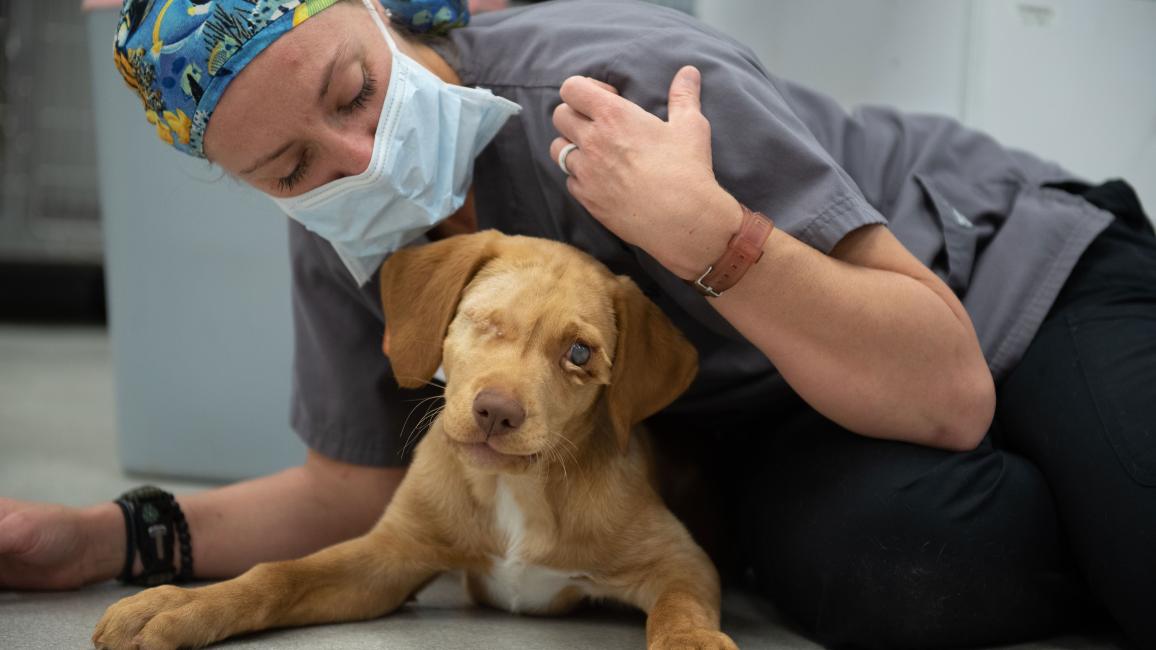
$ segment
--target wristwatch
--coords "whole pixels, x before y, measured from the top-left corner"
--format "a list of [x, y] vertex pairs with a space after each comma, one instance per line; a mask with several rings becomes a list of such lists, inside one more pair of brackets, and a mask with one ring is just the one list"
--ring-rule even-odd
[[706, 297], [716, 298], [739, 281], [751, 266], [758, 262], [763, 253], [763, 247], [774, 227], [773, 221], [763, 214], [750, 210], [747, 206], [740, 204], [743, 211], [743, 216], [739, 229], [730, 239], [724, 252], [718, 261], [708, 267], [693, 283], [696, 289]]
[[[126, 552], [125, 563], [119, 578], [122, 583], [150, 586], [192, 579], [192, 569], [191, 539], [185, 518], [178, 503], [173, 495], [154, 486], [146, 485], [126, 492], [115, 501], [124, 514], [126, 534]], [[139, 552], [143, 571], [138, 575], [132, 575], [134, 560]], [[178, 573], [174, 560], [177, 548], [181, 557], [180, 569]]]

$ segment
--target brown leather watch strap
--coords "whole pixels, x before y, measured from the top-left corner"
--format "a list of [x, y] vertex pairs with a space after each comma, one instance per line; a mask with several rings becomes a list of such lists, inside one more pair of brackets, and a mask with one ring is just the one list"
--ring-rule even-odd
[[737, 283], [752, 265], [758, 262], [763, 253], [763, 246], [771, 233], [774, 225], [771, 219], [742, 205], [743, 217], [739, 230], [731, 238], [722, 256], [701, 275], [693, 284], [705, 297], [718, 297]]

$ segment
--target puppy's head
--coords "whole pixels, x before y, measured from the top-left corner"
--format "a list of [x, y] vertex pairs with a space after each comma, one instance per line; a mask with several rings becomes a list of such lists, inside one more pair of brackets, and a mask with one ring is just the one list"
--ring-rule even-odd
[[689, 385], [697, 369], [696, 351], [629, 278], [613, 275], [597, 261], [571, 247], [555, 242], [483, 231], [397, 252], [381, 268], [381, 290], [387, 329], [384, 346], [400, 386], [415, 387], [429, 381], [440, 364], [446, 373], [446, 405], [440, 425], [455, 447], [473, 466], [505, 472], [524, 471], [544, 461], [567, 462], [590, 443], [590, 433], [604, 430], [625, 451], [632, 426], [671, 403]]

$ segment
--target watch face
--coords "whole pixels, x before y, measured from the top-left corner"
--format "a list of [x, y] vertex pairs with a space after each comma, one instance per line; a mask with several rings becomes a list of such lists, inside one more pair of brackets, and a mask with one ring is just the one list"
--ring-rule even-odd
[[147, 524], [152, 524], [159, 520], [160, 514], [156, 507], [152, 503], [147, 503], [143, 505], [141, 513], [143, 521]]

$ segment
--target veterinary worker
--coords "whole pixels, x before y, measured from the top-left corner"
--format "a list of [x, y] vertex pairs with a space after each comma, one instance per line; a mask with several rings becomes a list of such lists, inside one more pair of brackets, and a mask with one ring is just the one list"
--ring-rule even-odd
[[[127, 0], [116, 40], [115, 61], [164, 144], [209, 161], [277, 201], [289, 216], [295, 331], [292, 426], [311, 449], [301, 468], [177, 499], [187, 525], [177, 572], [205, 578], [235, 576], [257, 562], [298, 556], [368, 530], [403, 476], [413, 400], [437, 392], [399, 390], [380, 351], [384, 324], [373, 271], [397, 247], [486, 228], [568, 242], [634, 279], [698, 347], [702, 371], [689, 391], [651, 423], [660, 446], [693, 458], [721, 522], [696, 531], [728, 575], [761, 591], [823, 644], [912, 649], [1004, 643], [1060, 632], [1102, 610], [1135, 647], [1156, 647], [1156, 398], [1156, 238], [1132, 190], [1123, 181], [1094, 185], [945, 118], [872, 107], [848, 113], [824, 96], [770, 74], [748, 48], [681, 13], [624, 0], [560, 1], [476, 17], [470, 26], [459, 2], [387, 2], [391, 16], [374, 0]], [[118, 576], [126, 559], [125, 514], [111, 503], [82, 510], [11, 501], [0, 504], [0, 583], [7, 587], [65, 588]], [[169, 494], [130, 494], [124, 513], [159, 501], [166, 518], [179, 521]], [[127, 571], [139, 579], [168, 577], [151, 558]]]

